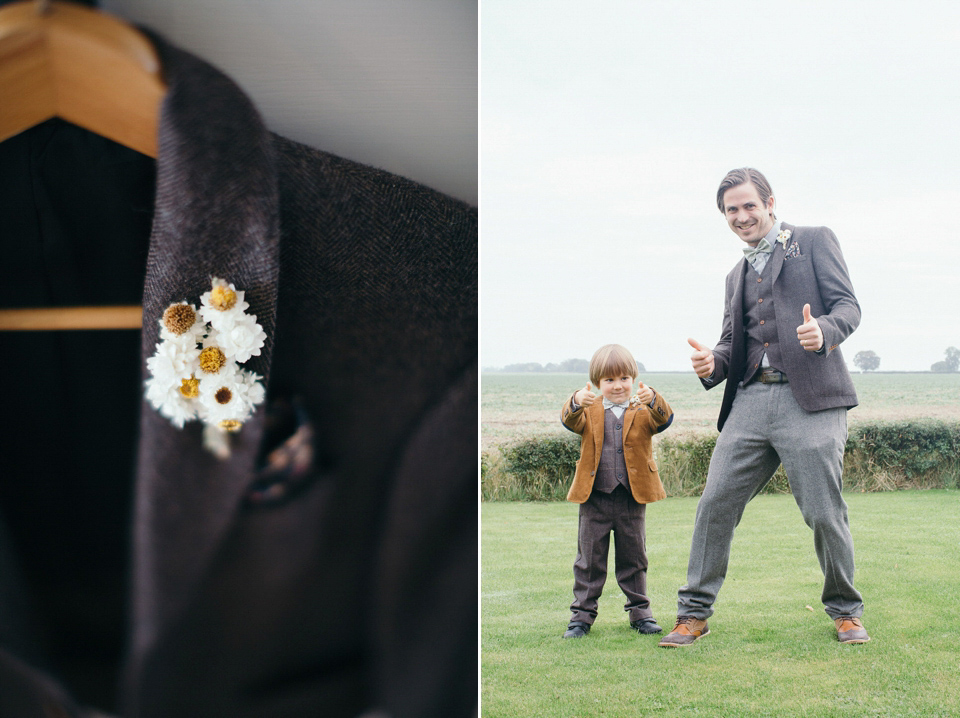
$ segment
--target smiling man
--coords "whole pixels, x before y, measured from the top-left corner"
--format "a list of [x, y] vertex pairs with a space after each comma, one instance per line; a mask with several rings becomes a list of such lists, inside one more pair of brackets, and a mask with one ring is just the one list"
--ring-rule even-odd
[[686, 646], [709, 633], [708, 621], [727, 569], [733, 535], [747, 503], [765, 486], [781, 463], [787, 472], [790, 487], [807, 525], [813, 530], [815, 549], [825, 578], [822, 599], [827, 614], [834, 619], [840, 642], [865, 643], [870, 639], [861, 622], [864, 602], [853, 584], [854, 552], [842, 490], [842, 463], [847, 434], [846, 411], [857, 404], [856, 392], [838, 347], [860, 323], [860, 310], [836, 236], [827, 227], [796, 227], [776, 220], [774, 194], [764, 175], [752, 168], [731, 170], [720, 184], [716, 200], [732, 231], [745, 243], [744, 256], [726, 277], [725, 307], [721, 338], [712, 351], [691, 338], [692, 366], [707, 390], [727, 380], [718, 422], [720, 432], [697, 511], [686, 585], [679, 590], [677, 626], [658, 645], [666, 647]]

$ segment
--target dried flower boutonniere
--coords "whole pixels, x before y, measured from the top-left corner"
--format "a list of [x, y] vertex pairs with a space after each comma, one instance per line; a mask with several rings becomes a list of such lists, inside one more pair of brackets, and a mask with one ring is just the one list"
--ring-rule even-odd
[[211, 290], [201, 295], [199, 308], [184, 301], [169, 305], [160, 320], [161, 340], [147, 364], [151, 376], [146, 383], [146, 397], [157, 410], [180, 429], [188, 421], [198, 419], [204, 423], [204, 445], [223, 459], [230, 454], [225, 432], [238, 431], [266, 394], [260, 376], [238, 366], [259, 353], [267, 337], [253, 315], [246, 312], [250, 305], [244, 301], [244, 293], [222, 279], [213, 278]]

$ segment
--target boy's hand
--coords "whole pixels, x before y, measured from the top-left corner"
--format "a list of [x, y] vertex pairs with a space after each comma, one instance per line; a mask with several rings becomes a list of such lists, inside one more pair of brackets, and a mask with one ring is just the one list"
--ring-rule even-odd
[[639, 381], [637, 391], [631, 399], [631, 405], [640, 404], [648, 405], [654, 399], [654, 391], [650, 388], [646, 386], [641, 382]]
[[797, 336], [803, 348], [807, 351], [818, 351], [823, 345], [823, 333], [816, 319], [811, 316], [810, 305], [806, 303], [803, 308], [803, 324], [797, 327]]
[[713, 352], [700, 344], [692, 338], [688, 338], [688, 344], [696, 350], [691, 356], [692, 367], [699, 378], [706, 379], [713, 375], [715, 367]]
[[592, 405], [596, 400], [596, 395], [592, 392], [590, 383], [588, 382], [584, 388], [577, 391], [574, 397], [574, 402], [580, 406], [585, 407]]

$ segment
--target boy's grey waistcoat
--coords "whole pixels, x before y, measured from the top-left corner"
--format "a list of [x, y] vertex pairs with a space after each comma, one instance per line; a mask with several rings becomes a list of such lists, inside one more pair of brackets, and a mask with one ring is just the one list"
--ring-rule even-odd
[[594, 485], [594, 491], [600, 491], [608, 494], [614, 491], [619, 484], [625, 487], [629, 493], [630, 488], [624, 456], [623, 445], [623, 432], [625, 412], [619, 417], [610, 409], [604, 409], [604, 421], [603, 442]]
[[[142, 368], [158, 339], [157, 320], [169, 302], [197, 301], [213, 275], [241, 288], [268, 337], [265, 348], [246, 365], [266, 378], [267, 406], [293, 403], [312, 426], [312, 460], [285, 501], [252, 503], [260, 494], [268, 410], [262, 407], [235, 438], [232, 458], [220, 462], [202, 448], [199, 424], [179, 430], [142, 402], [131, 514], [111, 517], [118, 527], [133, 526], [127, 586], [128, 615], [106, 616], [127, 627], [120, 711], [123, 716], [352, 716], [374, 709], [391, 716], [464, 716], [474, 711], [476, 700], [476, 210], [399, 177], [313, 150], [269, 133], [245, 96], [230, 80], [202, 61], [154, 37], [169, 89], [161, 111], [152, 230], [145, 266], [132, 267], [129, 275], [142, 284], [143, 326], [140, 357], [128, 357]], [[35, 557], [14, 542], [10, 552], [0, 525], [0, 715], [76, 715], [70, 671], [59, 670], [65, 686], [50, 677], [17, 603], [13, 561], [28, 567]], [[134, 435], [96, 436], [97, 406], [72, 419], [74, 429], [104, 443], [104, 477], [111, 472], [110, 441], [128, 446]], [[29, 458], [4, 479], [13, 482], [30, 472]], [[121, 390], [142, 394], [142, 386], [131, 380]]]
[[[807, 412], [842, 406], [853, 407], [858, 403], [854, 387], [838, 346], [860, 325], [860, 310], [838, 242], [832, 231], [825, 227], [795, 227], [783, 222], [782, 229], [792, 231], [788, 246], [791, 250], [789, 259], [781, 242], [775, 243], [773, 253], [767, 264], [771, 281], [781, 368], [788, 377], [790, 387], [799, 405]], [[751, 269], [746, 259], [742, 259], [727, 276], [724, 314], [721, 338], [714, 348], [715, 372], [712, 382], [702, 382], [709, 389], [727, 379], [717, 426], [721, 431], [728, 415], [741, 379], [754, 368], [746, 366], [746, 342], [744, 328], [744, 282]], [[825, 351], [821, 354], [804, 350], [797, 339], [796, 330], [803, 321], [803, 304], [810, 304], [812, 316], [817, 319], [823, 333]]]

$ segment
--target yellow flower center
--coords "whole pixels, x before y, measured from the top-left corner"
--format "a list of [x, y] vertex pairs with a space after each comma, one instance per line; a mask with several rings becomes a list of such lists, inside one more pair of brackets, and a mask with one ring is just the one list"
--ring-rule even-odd
[[232, 398], [232, 393], [228, 387], [222, 387], [215, 393], [214, 397], [217, 402], [222, 405], [228, 404]]
[[227, 287], [217, 286], [211, 290], [210, 299], [210, 304], [216, 309], [222, 311], [226, 311], [232, 308], [236, 304], [237, 298], [236, 292]]
[[183, 379], [179, 390], [182, 396], [189, 399], [196, 398], [199, 393], [198, 387], [200, 381], [192, 377], [188, 379]]
[[201, 351], [199, 358], [200, 367], [204, 372], [214, 374], [219, 372], [226, 362], [226, 358], [222, 351], [216, 347], [209, 347]]
[[228, 431], [234, 432], [239, 431], [242, 426], [242, 422], [235, 420], [229, 420], [223, 420], [219, 422], [219, 427]]
[[186, 304], [173, 304], [166, 309], [163, 315], [162, 322], [167, 330], [176, 335], [182, 335], [192, 327], [196, 320], [196, 314], [192, 307]]

